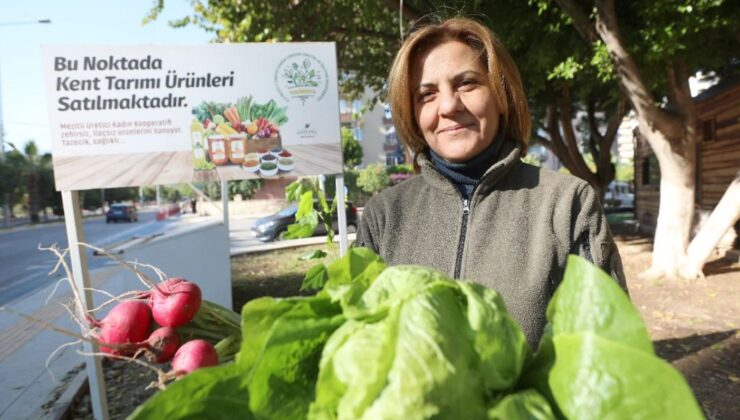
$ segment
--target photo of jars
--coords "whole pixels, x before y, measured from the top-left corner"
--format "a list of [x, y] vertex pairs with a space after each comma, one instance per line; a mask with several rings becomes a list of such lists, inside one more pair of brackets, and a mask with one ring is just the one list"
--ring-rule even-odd
[[264, 104], [256, 103], [251, 96], [239, 98], [234, 104], [203, 102], [191, 110], [194, 116], [190, 130], [194, 169], [198, 171], [213, 170], [218, 166], [237, 165], [246, 171], [264, 176], [274, 176], [281, 172], [291, 172], [296, 165], [290, 152], [282, 149], [282, 144], [279, 127], [287, 122], [287, 107], [279, 107], [275, 100], [271, 100]]

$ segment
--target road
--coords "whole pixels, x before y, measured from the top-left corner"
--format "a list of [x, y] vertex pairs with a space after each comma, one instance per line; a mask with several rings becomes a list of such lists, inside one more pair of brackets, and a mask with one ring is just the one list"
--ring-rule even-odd
[[[51, 277], [47, 274], [58, 260], [51, 252], [38, 250], [39, 246], [47, 247], [55, 243], [61, 248], [67, 248], [67, 237], [64, 223], [52, 223], [0, 232], [0, 306], [25, 296], [58, 280], [63, 274]], [[84, 241], [97, 246], [104, 246], [136, 236], [144, 236], [154, 234], [166, 227], [169, 222], [155, 222], [156, 212], [152, 210], [139, 212], [139, 222], [131, 223], [116, 223], [106, 224], [104, 217], [85, 218], [83, 223]], [[91, 253], [87, 253], [90, 269], [98, 268], [107, 264], [112, 264], [112, 260], [101, 258], [90, 258]]]
[[[53, 276], [47, 275], [58, 260], [51, 252], [38, 250], [39, 246], [48, 247], [54, 243], [61, 248], [67, 248], [67, 238], [64, 222], [22, 227], [0, 232], [0, 306], [22, 298], [53, 283], [65, 275], [61, 271]], [[175, 229], [178, 224], [209, 220], [190, 214], [160, 222], [155, 220], [156, 211], [152, 210], [139, 211], [139, 223], [116, 223], [106, 224], [103, 216], [83, 219], [84, 241], [99, 247], [111, 247], [137, 236], [143, 237]], [[253, 237], [250, 230], [257, 217], [241, 215], [230, 218], [230, 245], [232, 249], [245, 250], [256, 246], [265, 245]], [[109, 258], [92, 256], [92, 251], [87, 251], [89, 270], [119, 264]]]

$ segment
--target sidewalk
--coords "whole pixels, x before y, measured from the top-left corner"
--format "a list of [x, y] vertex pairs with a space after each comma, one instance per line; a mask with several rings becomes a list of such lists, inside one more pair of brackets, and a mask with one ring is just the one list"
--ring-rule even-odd
[[[45, 368], [46, 362], [53, 351], [76, 339], [46, 329], [35, 323], [5, 311], [0, 317], [0, 420], [47, 418], [55, 418], [50, 411], [42, 410], [42, 405], [49, 403], [49, 408], [53, 408], [55, 401], [50, 401], [54, 396], [55, 389], [66, 374], [82, 363], [82, 357], [77, 353], [78, 345], [65, 347], [49, 359], [49, 370]], [[59, 302], [67, 302], [72, 296], [67, 284], [62, 284], [56, 291], [47, 305], [46, 300], [51, 296], [54, 286], [47, 287], [27, 297], [8, 305], [9, 309], [46, 321], [56, 327], [79, 333], [79, 327], [72, 320]], [[98, 269], [91, 272], [92, 287], [103, 289], [113, 293], [120, 293], [137, 285], [132, 282], [130, 274], [120, 267]], [[105, 296], [98, 294], [95, 299], [96, 305], [102, 303]]]
[[[84, 360], [76, 351], [81, 347], [76, 345], [60, 348], [67, 343], [71, 343], [75, 339], [44, 328], [7, 311], [0, 313], [0, 420], [43, 419], [60, 419], [86, 377], [84, 369], [79, 370]], [[47, 303], [55, 286], [50, 286], [24, 298], [7, 305], [10, 309], [48, 322], [56, 327], [75, 332], [80, 332], [65, 310], [58, 302], [70, 301], [71, 293], [67, 284], [61, 284]], [[292, 241], [261, 243], [253, 239], [249, 231], [251, 220], [259, 216], [245, 217], [236, 216], [230, 220], [230, 254], [234, 255], [325, 242], [325, 237], [315, 237]], [[117, 294], [140, 287], [140, 283], [127, 271], [116, 264], [90, 272], [92, 287]], [[173, 225], [173, 229], [192, 229], [196, 224], [218, 219], [214, 217], [199, 217], [184, 213]], [[116, 247], [122, 248], [136, 246], [147, 238], [133, 238], [115, 245], [111, 251], [116, 251]], [[103, 303], [108, 297], [98, 293], [94, 295], [95, 305]], [[58, 348], [62, 349], [50, 359], [49, 370], [45, 368], [47, 358]], [[350, 234], [349, 238], [350, 244], [356, 235]]]

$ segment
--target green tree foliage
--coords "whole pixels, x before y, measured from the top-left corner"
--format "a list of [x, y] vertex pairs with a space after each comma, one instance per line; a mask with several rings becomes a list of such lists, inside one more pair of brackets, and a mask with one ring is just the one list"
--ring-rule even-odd
[[[243, 199], [250, 199], [264, 184], [264, 180], [258, 179], [249, 180], [231, 181], [228, 184], [229, 199], [233, 200], [237, 194], [241, 195]], [[221, 199], [221, 187], [220, 183], [208, 183], [203, 190], [211, 199]]]
[[[399, 27], [398, 2], [391, 0], [382, 1], [370, 0], [301, 1], [279, 2], [268, 0], [213, 0], [209, 1], [195, 0], [193, 4], [193, 14], [169, 23], [175, 26], [195, 25], [213, 33], [219, 42], [310, 41], [336, 41], [338, 48], [338, 60], [343, 74], [342, 91], [352, 96], [358, 96], [368, 87], [377, 93], [383, 90], [387, 71], [399, 44]], [[157, 0], [144, 22], [155, 20], [164, 6], [164, 0]], [[418, 17], [418, 13], [408, 5], [404, 5], [408, 17]]]
[[18, 153], [15, 149], [6, 154], [5, 158], [0, 161], [0, 203], [9, 205], [12, 212], [12, 207], [21, 201], [25, 190], [23, 180], [18, 175], [22, 166], [22, 160]]
[[264, 180], [260, 179], [253, 179], [251, 180], [247, 180], [233, 181], [229, 182], [229, 198], [232, 199], [238, 194], [242, 195], [242, 199], [249, 199], [254, 196], [255, 193], [264, 186]]
[[[250, 199], [260, 189], [264, 186], [264, 180], [258, 179], [247, 180], [231, 181], [228, 183], [229, 199], [233, 200], [237, 194], [241, 195], [242, 199]], [[167, 202], [176, 202], [186, 198], [194, 198], [199, 195], [187, 184], [177, 184], [173, 185], [160, 185], [160, 199]], [[213, 182], [211, 183], [197, 183], [193, 185], [201, 191], [212, 200], [217, 200], [221, 198], [221, 186], [219, 182]], [[149, 201], [156, 200], [156, 186], [148, 186], [143, 189], [144, 199]]]
[[365, 192], [371, 195], [373, 195], [381, 191], [391, 185], [391, 180], [383, 164], [377, 163], [378, 164], [369, 165], [365, 168], [359, 171], [359, 175], [357, 181], [357, 185]]
[[627, 164], [623, 164], [617, 165], [616, 169], [615, 180], [620, 181], [630, 182], [634, 181], [634, 163], [629, 163]]
[[50, 200], [42, 196], [42, 192], [49, 191], [42, 187], [42, 181], [51, 179], [52, 168], [51, 157], [51, 153], [39, 154], [38, 148], [32, 139], [25, 144], [22, 151], [17, 148], [11, 143], [10, 145], [13, 150], [7, 154], [6, 159], [13, 171], [12, 177], [17, 178], [19, 182], [11, 189], [11, 194], [15, 193], [15, 199], [17, 200], [20, 194], [25, 193], [27, 200], [28, 210], [31, 222], [36, 223], [40, 221], [39, 213], [41, 212], [43, 204]]
[[351, 169], [361, 164], [363, 157], [363, 150], [359, 142], [354, 138], [353, 131], [346, 127], [341, 127], [341, 140], [343, 156], [343, 163], [345, 168]]

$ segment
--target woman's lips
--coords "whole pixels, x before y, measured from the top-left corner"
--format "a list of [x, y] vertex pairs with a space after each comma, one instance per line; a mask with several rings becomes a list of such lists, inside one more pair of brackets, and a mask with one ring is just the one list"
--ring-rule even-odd
[[471, 126], [469, 125], [458, 125], [460, 124], [448, 127], [447, 127], [439, 131], [440, 133], [444, 132], [453, 133], [469, 127]]

